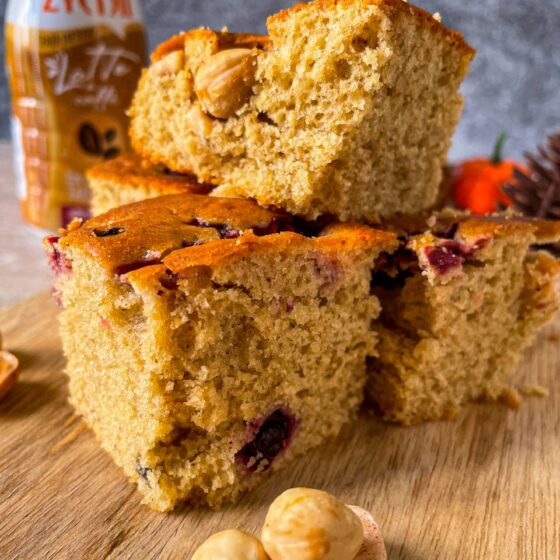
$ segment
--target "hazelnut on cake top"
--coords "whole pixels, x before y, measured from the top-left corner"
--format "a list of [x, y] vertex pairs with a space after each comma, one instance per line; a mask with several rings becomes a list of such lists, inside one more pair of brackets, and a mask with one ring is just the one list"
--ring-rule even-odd
[[98, 164], [89, 169], [87, 173], [88, 184], [91, 192], [91, 209], [93, 216], [98, 215], [116, 207], [158, 196], [188, 192], [195, 194], [207, 194], [212, 189], [211, 185], [200, 183], [197, 178], [190, 174], [184, 175], [171, 172], [161, 165], [153, 165], [143, 160], [137, 154], [127, 154]]
[[168, 510], [184, 499], [216, 506], [233, 498], [271, 472], [337, 433], [355, 414], [362, 400], [366, 377], [366, 357], [375, 352], [376, 336], [370, 325], [379, 313], [379, 303], [370, 290], [371, 271], [377, 256], [397, 246], [395, 234], [352, 225], [332, 225], [324, 230], [307, 223], [304, 230], [285, 213], [266, 211], [250, 201], [184, 194], [164, 196], [120, 207], [45, 240], [59, 298], [62, 303], [61, 333], [70, 381], [71, 402], [95, 432], [102, 445], [138, 486], [148, 504], [159, 510]]
[[533, 250], [533, 245], [546, 244], [560, 240], [560, 222], [526, 219], [513, 216], [493, 216], [481, 218], [442, 212], [426, 221], [409, 219], [395, 227], [401, 243], [400, 248], [378, 259], [372, 285], [382, 304], [382, 313], [375, 328], [379, 333], [378, 357], [370, 360], [368, 394], [376, 409], [385, 419], [405, 424], [454, 417], [465, 401], [500, 398], [526, 347], [534, 340], [536, 332], [559, 309], [560, 262], [547, 253]]
[[219, 185], [216, 195], [251, 197], [266, 207], [271, 205], [313, 219], [324, 213], [340, 218], [373, 221], [400, 213], [411, 214], [430, 208], [435, 204], [451, 137], [462, 110], [463, 100], [458, 91], [474, 53], [459, 34], [450, 30], [425, 11], [400, 0], [319, 0], [290, 8], [267, 19], [269, 36], [257, 36], [198, 29], [174, 37], [154, 51], [151, 67], [144, 72], [131, 108], [131, 140], [136, 151], [148, 160], [178, 172], [192, 172], [204, 181]]

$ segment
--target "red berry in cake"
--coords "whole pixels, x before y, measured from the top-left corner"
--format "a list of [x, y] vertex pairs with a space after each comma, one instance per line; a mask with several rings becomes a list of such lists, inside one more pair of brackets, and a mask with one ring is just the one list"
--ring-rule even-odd
[[115, 227], [108, 229], [104, 230], [100, 229], [94, 229], [93, 232], [96, 237], [101, 237], [101, 238], [114, 236], [119, 235], [125, 232], [125, 229], [121, 227]]
[[245, 467], [249, 472], [264, 471], [268, 470], [272, 465], [274, 460], [290, 443], [297, 427], [297, 420], [292, 414], [282, 409], [277, 409], [264, 419], [253, 426], [253, 435], [251, 440], [245, 444], [241, 450], [236, 453], [235, 458], [237, 462]]
[[50, 236], [45, 239], [45, 246], [47, 249], [49, 266], [53, 271], [56, 277], [57, 276], [70, 273], [72, 270], [72, 265], [70, 261], [63, 252], [59, 249], [58, 245], [59, 237], [55, 236]]
[[121, 276], [133, 271], [138, 270], [145, 267], [155, 265], [162, 264], [161, 258], [154, 257], [142, 260], [136, 261], [129, 263], [125, 263], [117, 266], [114, 271], [117, 276]]
[[438, 274], [445, 275], [455, 268], [461, 267], [463, 263], [463, 257], [459, 254], [456, 251], [453, 247], [449, 247], [445, 245], [439, 246], [427, 247], [425, 251], [429, 265], [437, 270]]
[[167, 268], [162, 278], [160, 278], [160, 284], [165, 288], [169, 290], [176, 290], [178, 287], [178, 282], [179, 276]]

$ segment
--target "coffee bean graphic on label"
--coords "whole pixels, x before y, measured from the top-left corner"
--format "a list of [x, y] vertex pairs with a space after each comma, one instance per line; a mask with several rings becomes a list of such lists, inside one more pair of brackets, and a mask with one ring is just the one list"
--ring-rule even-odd
[[113, 159], [119, 156], [121, 152], [120, 148], [114, 144], [117, 140], [117, 130], [114, 128], [109, 128], [102, 134], [95, 126], [86, 121], [80, 128], [78, 133], [80, 147], [87, 153], [93, 156], [101, 158], [105, 160]]
[[89, 123], [84, 123], [79, 130], [79, 142], [82, 148], [89, 154], [98, 156], [102, 154], [100, 138], [94, 126]]

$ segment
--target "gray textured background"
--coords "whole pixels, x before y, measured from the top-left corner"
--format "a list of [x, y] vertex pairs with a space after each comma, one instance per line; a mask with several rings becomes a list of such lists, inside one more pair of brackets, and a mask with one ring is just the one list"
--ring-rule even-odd
[[[509, 155], [519, 156], [523, 150], [532, 148], [544, 139], [545, 134], [560, 127], [560, 0], [413, 0], [427, 10], [440, 12], [445, 23], [463, 32], [470, 43], [479, 50], [464, 90], [467, 100], [466, 110], [454, 143], [452, 158], [488, 152], [499, 132], [505, 129], [510, 138], [506, 149]], [[251, 31], [264, 32], [264, 22], [267, 15], [297, 2], [288, 0], [143, 0], [150, 42], [152, 46], [178, 31], [201, 25], [220, 28], [225, 24], [233, 31]], [[0, 137], [8, 137], [8, 94], [3, 73], [0, 80]], [[6, 0], [0, 0], [0, 11], [3, 15]], [[4, 39], [2, 34], [2, 56]]]

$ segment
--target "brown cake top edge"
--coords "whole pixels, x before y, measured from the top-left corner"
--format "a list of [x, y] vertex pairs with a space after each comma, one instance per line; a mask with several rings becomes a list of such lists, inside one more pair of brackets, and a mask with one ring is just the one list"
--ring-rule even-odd
[[560, 221], [556, 221], [526, 217], [510, 213], [506, 213], [483, 216], [474, 216], [470, 214], [448, 210], [444, 210], [438, 213], [425, 213], [412, 216], [401, 216], [385, 222], [382, 227], [402, 235], [413, 236], [428, 233], [450, 235], [451, 229], [457, 229], [463, 237], [472, 238], [483, 236], [492, 237], [506, 237], [521, 234], [532, 233], [535, 237], [537, 243], [552, 243], [560, 240]]
[[[315, 11], [318, 15], [339, 6], [348, 7], [356, 6], [358, 7], [377, 6], [383, 9], [401, 13], [406, 16], [415, 18], [431, 30], [434, 35], [438, 35], [463, 52], [464, 57], [471, 60], [477, 51], [467, 43], [461, 33], [445, 26], [430, 13], [421, 8], [400, 0], [317, 0], [312, 2], [298, 4], [274, 14], [267, 19], [267, 26], [272, 35], [277, 24], [300, 12], [309, 11]], [[248, 48], [267, 49], [271, 47], [272, 41], [268, 35], [259, 35], [244, 33], [233, 33], [225, 31], [217, 31], [206, 28], [198, 28], [175, 35], [158, 46], [154, 51], [151, 57], [152, 61], [157, 61], [174, 51], [182, 50], [187, 39], [216, 41], [220, 49], [237, 48], [235, 47]]]
[[[319, 250], [379, 252], [396, 248], [398, 243], [394, 233], [376, 230], [363, 225], [337, 224], [324, 228], [320, 225], [303, 222], [284, 212], [264, 209], [251, 200], [218, 198], [186, 193], [155, 198], [120, 207], [82, 223], [75, 224], [59, 238], [48, 237], [45, 243], [47, 247], [55, 245], [59, 251], [78, 250], [98, 260], [102, 266], [118, 275], [126, 274], [148, 266], [168, 263], [174, 270], [195, 266], [217, 264], [228, 258], [257, 247], [285, 249], [305, 242]], [[215, 245], [209, 246], [210, 241], [217, 241]]]
[[154, 189], [164, 194], [182, 193], [186, 191], [198, 194], [206, 194], [214, 187], [199, 181], [197, 177], [191, 174], [184, 174], [172, 173], [160, 165], [154, 165], [135, 154], [127, 154], [98, 164], [87, 170], [87, 176], [90, 181], [107, 181], [125, 187], [134, 186], [149, 189]]
[[377, 6], [382, 9], [389, 10], [398, 11], [404, 14], [415, 18], [432, 31], [432, 33], [439, 35], [463, 51], [465, 55], [470, 58], [474, 57], [476, 50], [467, 43], [462, 34], [447, 27], [438, 20], [429, 12], [417, 6], [402, 0], [316, 0], [315, 2], [301, 3], [281, 11], [269, 17], [267, 21], [267, 26], [270, 31], [277, 23], [289, 18], [296, 13], [306, 11], [323, 12], [341, 6], [346, 7], [359, 6], [357, 7]]
[[266, 49], [270, 47], [271, 41], [269, 36], [244, 33], [235, 33], [224, 31], [217, 31], [207, 28], [202, 27], [178, 34], [168, 39], [156, 47], [151, 56], [152, 63], [160, 60], [172, 52], [182, 50], [188, 40], [195, 40], [215, 42], [219, 50], [234, 48], [247, 48]]

